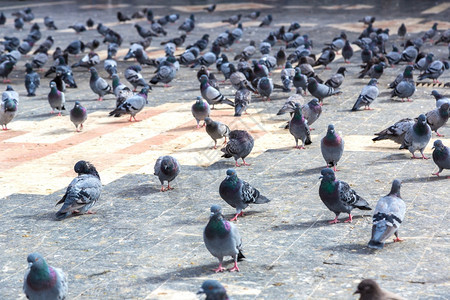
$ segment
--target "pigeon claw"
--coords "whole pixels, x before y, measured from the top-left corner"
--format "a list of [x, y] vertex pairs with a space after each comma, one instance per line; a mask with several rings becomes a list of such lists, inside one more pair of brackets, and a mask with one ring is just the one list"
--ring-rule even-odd
[[351, 223], [352, 221], [352, 216], [353, 215], [349, 214], [349, 218], [344, 221], [346, 223]]
[[327, 222], [330, 224], [336, 224], [340, 222], [337, 218], [337, 217], [333, 220]]
[[440, 175], [439, 174], [441, 173], [437, 172], [435, 173], [433, 173], [431, 174], [439, 177]]
[[213, 269], [213, 270], [215, 273], [224, 272], [226, 269], [221, 266], [223, 265], [219, 264], [219, 267], [217, 269]]
[[401, 242], [404, 240], [402, 239], [397, 236], [394, 240], [393, 238], [393, 242]]
[[239, 272], [240, 271], [238, 267], [236, 261], [233, 267], [229, 269], [229, 272]]
[[444, 135], [439, 134], [436, 130], [436, 135], [439, 137], [444, 137]]

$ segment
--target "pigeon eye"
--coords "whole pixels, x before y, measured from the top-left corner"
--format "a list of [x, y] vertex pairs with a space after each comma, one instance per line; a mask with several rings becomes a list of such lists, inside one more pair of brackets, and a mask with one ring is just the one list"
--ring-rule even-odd
[[39, 259], [40, 258], [35, 258], [35, 261], [38, 261]]

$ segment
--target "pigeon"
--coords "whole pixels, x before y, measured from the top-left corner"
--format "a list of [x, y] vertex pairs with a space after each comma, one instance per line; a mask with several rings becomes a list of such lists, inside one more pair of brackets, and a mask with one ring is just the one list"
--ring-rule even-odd
[[36, 54], [35, 55], [32, 60], [31, 64], [33, 68], [41, 68], [47, 63], [48, 59], [48, 55], [46, 51], [44, 52], [40, 52]]
[[398, 29], [397, 34], [400, 37], [404, 38], [406, 36], [407, 30], [407, 29], [404, 23], [402, 23]]
[[67, 27], [72, 29], [78, 34], [87, 30], [85, 26], [81, 23], [77, 23], [75, 24]]
[[19, 101], [19, 96], [18, 92], [14, 90], [14, 89], [11, 85], [7, 85], [6, 89], [2, 94], [2, 101], [3, 101], [9, 98], [9, 99], [14, 100], [18, 103]]
[[344, 141], [335, 130], [334, 125], [330, 124], [328, 127], [327, 133], [323, 139], [322, 137], [321, 144], [321, 149], [322, 155], [327, 164], [327, 167], [332, 166], [334, 171], [337, 172], [336, 167], [338, 162], [342, 156], [344, 149]]
[[425, 114], [427, 121], [428, 125], [430, 126], [431, 130], [436, 132], [437, 136], [442, 137], [444, 136], [440, 134], [436, 131], [446, 124], [449, 118], [449, 116], [450, 110], [449, 112], [450, 103], [445, 103], [440, 106], [440, 107], [428, 112]]
[[346, 39], [345, 44], [342, 49], [342, 54], [345, 63], [350, 63], [349, 59], [350, 60], [354, 53], [354, 51], [348, 40], [347, 41]]
[[247, 82], [241, 82], [239, 87], [235, 94], [235, 112], [234, 116], [237, 117], [241, 116], [246, 110], [251, 101], [251, 91], [248, 89]]
[[[312, 143], [308, 123], [305, 119], [302, 114], [302, 109], [300, 103], [296, 103], [295, 106], [294, 114], [291, 119], [289, 123], [289, 129], [290, 133], [294, 136], [296, 144], [294, 148], [301, 149], [305, 149], [304, 145], [308, 145]], [[299, 147], [298, 143], [299, 138], [302, 141], [302, 145]]]
[[221, 284], [216, 280], [207, 280], [203, 282], [203, 283], [197, 294], [203, 294], [207, 295], [205, 300], [226, 300], [230, 299], [226, 292], [226, 291], [222, 284]]
[[184, 22], [178, 27], [178, 30], [181, 30], [186, 32], [187, 33], [191, 32], [195, 27], [195, 19], [194, 14], [191, 14], [189, 18], [186, 18]]
[[[263, 41], [263, 42], [260, 43], [259, 48], [260, 53], [264, 55], [267, 54], [269, 54], [271, 52], [271, 48], [272, 48], [271, 44], [268, 42]], [[275, 36], [273, 39], [275, 40]]]
[[440, 94], [437, 90], [433, 90], [431, 94], [435, 98], [436, 102], [436, 107], [439, 108], [442, 104], [447, 103], [449, 103], [450, 105], [450, 99]]
[[[248, 132], [244, 130], [234, 130], [229, 132], [229, 140], [225, 147], [220, 150], [225, 153], [221, 156], [227, 158], [234, 157], [235, 161], [235, 167], [245, 166], [250, 166], [245, 162], [245, 158], [250, 154], [253, 148], [254, 144], [254, 140], [252, 136]], [[237, 161], [240, 157], [243, 162], [240, 166]]]
[[157, 36], [158, 35], [154, 33], [150, 30], [146, 29], [138, 24], [135, 24], [134, 26], [136, 29], [138, 33], [141, 37], [145, 39], [145, 38]]
[[171, 56], [170, 56], [158, 66], [158, 69], [156, 74], [150, 81], [151, 84], [156, 84], [160, 82], [164, 83], [164, 86], [167, 87], [169, 83], [173, 80], [176, 74], [176, 66], [175, 68], [174, 64], [176, 61], [175, 57]]
[[112, 58], [111, 54], [108, 54], [107, 58], [104, 61], [104, 68], [105, 70], [109, 75], [111, 77], [115, 74], [117, 74], [117, 62]]
[[431, 43], [433, 43], [433, 41], [432, 39], [435, 35], [437, 31], [437, 27], [438, 23], [434, 23], [432, 27], [432, 28], [425, 32], [424, 36], [422, 38], [423, 41], [425, 41], [429, 39], [431, 40]]
[[371, 16], [367, 15], [369, 16], [366, 16], [363, 18], [357, 21], [360, 22], [361, 22], [367, 25], [372, 24], [373, 24], [376, 19], [375, 17]]
[[369, 82], [362, 90], [359, 96], [352, 109], [352, 111], [357, 111], [360, 107], [364, 106], [365, 111], [366, 110], [371, 110], [370, 105], [378, 96], [379, 94], [379, 90], [377, 86], [377, 79], [373, 78]]
[[174, 38], [171, 39], [166, 41], [161, 42], [160, 45], [164, 45], [170, 43], [172, 43], [176, 45], [176, 47], [178, 47], [182, 45], [185, 41], [186, 37], [186, 34], [182, 34], [181, 36]]
[[413, 66], [415, 70], [418, 70], [423, 72], [427, 70], [428, 66], [433, 62], [434, 58], [434, 54], [432, 53], [428, 53], [427, 55], [419, 59]]
[[[440, 176], [439, 174], [445, 169], [450, 169], [450, 151], [449, 147], [445, 146], [441, 140], [436, 140], [433, 145], [433, 149], [432, 157], [434, 162], [438, 167], [439, 168], [438, 172], [434, 173], [431, 174], [433, 175]], [[450, 178], [450, 176], [447, 176], [447, 178]]]
[[75, 126], [76, 127], [76, 131], [79, 132], [83, 129], [83, 123], [86, 121], [87, 117], [87, 112], [85, 107], [83, 107], [79, 101], [75, 101], [74, 107], [70, 112], [70, 119]]
[[[210, 115], [210, 108], [208, 103], [204, 101], [203, 101], [202, 97], [198, 96], [196, 102], [192, 105], [191, 110], [192, 113], [197, 123], [197, 129], [200, 128], [199, 124], [201, 120], [203, 120]], [[202, 126], [206, 126], [206, 122], [205, 120]]]
[[440, 37], [434, 44], [436, 45], [440, 43], [449, 43], [450, 41], [450, 29], [445, 30], [447, 31], [442, 32]]
[[223, 219], [222, 210], [219, 205], [213, 205], [210, 210], [211, 212], [210, 218], [204, 230], [203, 237], [205, 245], [209, 252], [219, 260], [219, 268], [212, 270], [216, 272], [224, 272], [226, 269], [222, 267], [223, 259], [224, 256], [231, 256], [234, 260], [234, 266], [229, 270], [230, 272], [239, 271], [238, 264], [236, 263], [246, 257], [242, 254], [242, 240], [236, 225]]
[[363, 70], [358, 78], [364, 78], [367, 74], [370, 78], [375, 79], [379, 79], [383, 73], [385, 66], [386, 66], [384, 62], [380, 62], [380, 63], [372, 65], [367, 71]]
[[129, 114], [130, 116], [129, 122], [132, 122], [132, 120], [137, 121], [135, 116], [142, 110], [147, 102], [147, 96], [148, 90], [145, 86], [141, 91], [141, 92], [135, 95], [128, 98], [123, 102], [117, 106], [114, 110], [109, 113], [109, 116], [119, 117], [124, 114]]
[[368, 244], [368, 248], [378, 249], [382, 249], [386, 240], [393, 234], [397, 237], [394, 242], [402, 241], [398, 236], [398, 230], [402, 222], [403, 222], [406, 210], [406, 206], [400, 195], [401, 181], [397, 179], [395, 179], [392, 184], [391, 190], [389, 194], [379, 199], [374, 212], [373, 216], [372, 237]]
[[246, 17], [254, 20], [257, 19], [260, 15], [260, 11], [254, 11], [249, 14], [244, 17]]
[[86, 214], [84, 213], [93, 214], [90, 210], [98, 200], [100, 196], [102, 188], [102, 184], [100, 180], [100, 177], [94, 165], [89, 162], [80, 159], [75, 165], [73, 170], [79, 175], [75, 178], [74, 178], [67, 188], [65, 194], [60, 201], [57, 202], [56, 205], [63, 203], [62, 208], [55, 214], [58, 221], [66, 218], [71, 214]]
[[351, 211], [356, 208], [363, 210], [371, 210], [366, 200], [361, 197], [352, 189], [348, 183], [336, 179], [334, 171], [332, 169], [326, 168], [321, 171], [321, 176], [322, 180], [319, 189], [319, 195], [322, 201], [330, 211], [334, 212], [336, 216], [334, 220], [327, 222], [333, 224], [338, 223], [338, 216], [342, 213], [349, 213], [349, 218], [344, 222], [352, 222], [352, 218]]
[[50, 300], [65, 299], [68, 293], [68, 284], [67, 277], [61, 269], [48, 265], [46, 261], [41, 254], [35, 252], [28, 255], [27, 260], [29, 268], [25, 272], [23, 287], [23, 291], [28, 299], [46, 299]]
[[94, 21], [90, 18], [86, 21], [86, 26], [89, 28], [91, 28], [95, 25]]
[[62, 52], [71, 54], [73, 55], [77, 55], [82, 52], [84, 52], [85, 47], [84, 43], [78, 40], [72, 42], [65, 48], [66, 49]]
[[261, 23], [260, 23], [259, 27], [268, 26], [270, 25], [273, 19], [271, 14], [269, 14], [263, 18]]
[[227, 23], [231, 23], [229, 24], [236, 25], [240, 20], [242, 15], [240, 14], [236, 15], [234, 15], [227, 19], [222, 20], [222, 22]]
[[17, 50], [23, 55], [25, 55], [29, 53], [34, 45], [34, 43], [33, 41], [29, 41], [25, 40], [19, 45]]
[[248, 183], [238, 178], [236, 171], [232, 169], [228, 169], [226, 173], [227, 175], [225, 179], [221, 183], [219, 189], [219, 193], [222, 199], [226, 201], [229, 205], [236, 209], [236, 213], [234, 217], [229, 221], [236, 221], [238, 216], [243, 216], [243, 211], [250, 203], [261, 204], [270, 202], [270, 199], [260, 194], [260, 192]]
[[25, 77], [25, 85], [27, 92], [27, 96], [33, 96], [37, 95], [35, 93], [36, 89], [40, 86], [40, 78], [39, 74], [34, 71], [30, 63], [26, 63], [25, 68], [26, 66], [26, 73], [27, 73]]
[[107, 56], [113, 58], [111, 57], [115, 57], [117, 54], [118, 49], [119, 51], [119, 45], [115, 43], [109, 43], [107, 50]]
[[5, 25], [6, 21], [6, 17], [3, 12], [0, 12], [0, 26], [1, 26]]
[[103, 100], [103, 96], [107, 94], [113, 94], [111, 86], [102, 78], [100, 77], [99, 76], [95, 67], [92, 67], [89, 69], [91, 74], [89, 84], [92, 91], [99, 96], [98, 101], [102, 101]]
[[407, 66], [404, 71], [403, 74], [403, 78], [401, 82], [397, 85], [391, 93], [391, 97], [395, 97], [396, 96], [402, 99], [400, 100], [404, 102], [403, 98], [407, 98], [407, 101], [412, 101], [412, 100], [408, 98], [410, 97], [414, 94], [415, 90], [416, 90], [412, 72], [413, 68], [412, 66]]
[[398, 49], [395, 45], [392, 45], [393, 50], [385, 55], [385, 56], [389, 63], [392, 67], [400, 62], [402, 56]]
[[[170, 182], [176, 178], [180, 172], [180, 166], [178, 162], [174, 157], [170, 156], [160, 156], [157, 160], [154, 167], [154, 175], [158, 176], [161, 183], [161, 187], [160, 191], [163, 192], [173, 189], [173, 187], [170, 187]], [[164, 181], [168, 182], [167, 188], [164, 187]]]
[[15, 64], [14, 62], [7, 60], [6, 60], [0, 64], [0, 77], [4, 78], [3, 79], [3, 83], [10, 83], [11, 81], [12, 80], [8, 79], [9, 74], [11, 73]]
[[314, 66], [324, 65], [325, 67], [325, 69], [330, 69], [326, 66], [330, 63], [335, 59], [335, 54], [334, 50], [329, 47], [325, 48], [324, 47], [323, 51], [320, 56], [315, 63]]
[[116, 109], [121, 104], [127, 99], [132, 96], [134, 96], [134, 93], [125, 85], [120, 82], [120, 78], [117, 74], [113, 74], [112, 77], [112, 86], [114, 94], [116, 97]]
[[422, 113], [418, 118], [414, 125], [410, 126], [406, 132], [402, 143], [399, 149], [408, 149], [412, 155], [412, 159], [419, 158], [414, 155], [415, 151], [419, 150], [421, 153], [423, 159], [429, 159], [424, 156], [423, 152], [431, 138], [431, 129], [427, 122], [426, 116]]
[[262, 77], [258, 80], [257, 87], [258, 92], [263, 100], [267, 100], [270, 101], [270, 96], [273, 91], [273, 87], [274, 88], [272, 79], [269, 77], [264, 77], [266, 76]]
[[44, 18], [44, 24], [47, 28], [49, 30], [56, 30], [58, 29], [55, 24], [54, 21], [51, 17], [47, 16], [45, 17]]
[[59, 110], [58, 116], [61, 116], [61, 110], [65, 110], [65, 97], [64, 93], [58, 90], [57, 90], [55, 82], [50, 82], [50, 87], [51, 89], [48, 95], [48, 100], [50, 105], [52, 109], [51, 113], [53, 114], [55, 109]]
[[340, 67], [336, 73], [336, 74], [333, 75], [325, 82], [325, 86], [326, 85], [333, 88], [339, 88], [342, 84], [344, 80], [345, 76], [346, 68], [344, 67]]
[[202, 9], [205, 10], [210, 13], [214, 12], [214, 11], [216, 8], [216, 4], [212, 4], [207, 7], [206, 7]]
[[235, 41], [238, 42], [239, 42], [243, 35], [243, 27], [242, 23], [239, 23], [237, 27], [231, 31], [232, 36], [233, 36]]
[[38, 48], [32, 53], [35, 54], [36, 54], [40, 52], [45, 52], [45, 53], [53, 46], [54, 42], [54, 40], [52, 36], [48, 36], [45, 41], [40, 44]]
[[307, 88], [311, 95], [316, 98], [322, 103], [324, 98], [341, 93], [341, 91], [317, 82], [315, 78], [311, 77], [309, 78], [308, 79], [308, 83]]
[[439, 83], [438, 78], [442, 75], [445, 70], [450, 68], [450, 64], [446, 61], [443, 61], [438, 60], [434, 61], [429, 65], [425, 71], [425, 72], [418, 76], [418, 80], [422, 80], [427, 78], [432, 79], [433, 79], [433, 83]]
[[[292, 68], [292, 66], [290, 62], [286, 62], [286, 63], [283, 69], [281, 70], [280, 75], [283, 88], [283, 91], [286, 92], [290, 92], [292, 88], [293, 83], [293, 79], [296, 71]], [[307, 83], [307, 78], [306, 81]]]
[[117, 14], [117, 18], [119, 22], [125, 22], [131, 20], [131, 18], [130, 18], [124, 14], [120, 11], [118, 11]]
[[372, 139], [375, 142], [381, 140], [389, 139], [399, 144], [402, 144], [406, 133], [409, 129], [410, 127], [414, 125], [415, 121], [409, 118], [405, 118], [397, 122], [393, 125], [385, 129], [378, 133], [375, 133], [376, 137]]
[[400, 61], [404, 61], [410, 64], [413, 64], [418, 55], [418, 49], [414, 46], [409, 46], [401, 53], [401, 57]]
[[214, 42], [212, 45], [211, 51], [205, 53], [197, 58], [191, 68], [195, 68], [196, 66], [200, 64], [203, 66], [209, 67], [211, 65], [216, 62], [221, 50], [219, 45], [218, 44]]
[[145, 87], [149, 87], [145, 80], [141, 74], [140, 71], [142, 70], [141, 66], [137, 65], [132, 65], [126, 69], [124, 75], [128, 82], [130, 82], [133, 86], [135, 91], [138, 86]]
[[370, 50], [368, 46], [365, 46], [361, 52], [361, 55], [362, 63], [364, 63], [366, 64], [370, 62], [373, 56], [373, 52]]
[[354, 294], [360, 294], [360, 300], [406, 300], [402, 297], [393, 293], [380, 288], [378, 284], [374, 280], [370, 279], [363, 279], [359, 284]]
[[202, 75], [201, 77], [200, 75], [200, 83], [201, 81], [200, 88], [201, 94], [204, 99], [207, 100], [208, 104], [213, 105], [213, 110], [215, 104], [227, 104], [234, 107], [234, 103], [230, 100], [226, 98], [215, 88], [210, 85], [208, 81], [208, 77], [206, 75]]
[[308, 87], [308, 77], [305, 75], [301, 73], [301, 69], [298, 67], [297, 67], [293, 70], [295, 70], [294, 77], [293, 75], [292, 81], [295, 88], [297, 89], [301, 88], [306, 94], [306, 91]]
[[228, 126], [218, 121], [213, 121], [211, 118], [207, 117], [204, 119], [206, 126], [206, 131], [210, 137], [214, 140], [215, 144], [214, 143], [213, 149], [217, 149], [217, 139], [225, 138], [223, 145], [227, 143], [227, 138], [230, 134], [230, 130]]
[[286, 63], [287, 58], [286, 54], [285, 49], [284, 47], [280, 47], [280, 48], [276, 55], [276, 61], [277, 59], [276, 65], [279, 66], [284, 66]]
[[88, 68], [92, 67], [96, 65], [100, 62], [100, 58], [98, 54], [94, 52], [91, 52], [87, 54], [81, 59], [76, 63], [75, 63], [70, 67], [72, 68], [81, 67]]
[[1, 102], [0, 103], [0, 123], [2, 127], [2, 130], [8, 130], [7, 125], [8, 124], [12, 121], [15, 116], [17, 112], [18, 105], [18, 101], [14, 99], [12, 99], [7, 96], [6, 97], [6, 98], [1, 97], [3, 98]]
[[20, 17], [14, 19], [14, 26], [16, 30], [22, 30], [24, 25], [24, 20]]
[[322, 112], [322, 107], [320, 104], [318, 99], [314, 98], [303, 106], [302, 109], [302, 114], [305, 119], [308, 123], [310, 127], [320, 116]]

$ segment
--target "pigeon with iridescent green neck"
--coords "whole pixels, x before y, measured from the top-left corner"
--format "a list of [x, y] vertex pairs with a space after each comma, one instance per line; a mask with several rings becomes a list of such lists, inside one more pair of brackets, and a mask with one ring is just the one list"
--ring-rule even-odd
[[[413, 125], [407, 130], [403, 140], [403, 142], [399, 149], [408, 149], [412, 155], [412, 159], [419, 158], [427, 159], [429, 158], [424, 156], [423, 152], [425, 149], [431, 138], [431, 129], [427, 122], [426, 116], [422, 113], [418, 118], [414, 125]], [[421, 152], [422, 157], [417, 157], [413, 154], [418, 150]]]
[[[312, 143], [311, 140], [310, 131], [308, 123], [305, 119], [302, 114], [302, 109], [300, 103], [295, 103], [295, 107], [294, 114], [292, 118], [289, 123], [289, 129], [290, 133], [294, 136], [296, 144], [294, 148], [301, 149], [305, 149], [304, 145], [308, 145]], [[299, 138], [302, 141], [302, 145], [299, 147], [298, 143]]]
[[103, 96], [107, 94], [113, 94], [112, 88], [111, 87], [104, 79], [99, 76], [95, 67], [92, 67], [88, 70], [90, 70], [91, 76], [89, 82], [90, 87], [93, 92], [99, 96], [98, 101], [102, 101], [103, 100]]
[[[180, 172], [180, 166], [178, 162], [175, 157], [169, 156], [162, 156], [157, 159], [154, 168], [154, 175], [158, 176], [161, 183], [161, 187], [160, 191], [163, 192], [174, 189], [170, 186], [170, 182], [176, 178]], [[167, 188], [164, 188], [164, 181], [168, 182]]]
[[[203, 101], [202, 97], [198, 96], [196, 102], [192, 105], [191, 110], [192, 113], [197, 123], [197, 129], [201, 127], [200, 126], [199, 124], [201, 120], [205, 120], [206, 117], [209, 117], [210, 113], [210, 109], [209, 104], [205, 101]], [[206, 122], [201, 126], [206, 126]]]
[[35, 252], [28, 255], [27, 260], [29, 267], [25, 274], [24, 278], [23, 291], [28, 299], [32, 300], [36, 299], [49, 300], [62, 300], [66, 298], [68, 293], [68, 284], [67, 277], [61, 269], [53, 267], [47, 264], [46, 260], [38, 253]]
[[332, 166], [334, 171], [337, 171], [336, 167], [338, 162], [342, 156], [344, 149], [344, 141], [335, 130], [334, 125], [330, 124], [328, 127], [327, 133], [321, 141], [321, 149], [322, 155], [326, 163], [328, 168]]
[[344, 222], [352, 222], [352, 218], [351, 211], [355, 208], [363, 210], [371, 210], [366, 200], [361, 197], [352, 189], [348, 183], [336, 179], [334, 171], [332, 169], [326, 168], [321, 171], [321, 176], [322, 180], [319, 189], [319, 195], [322, 201], [330, 211], [334, 212], [336, 216], [334, 220], [328, 222], [332, 224], [338, 223], [338, 216], [342, 213], [349, 213], [349, 218]]
[[70, 112], [70, 119], [75, 126], [76, 127], [76, 131], [78, 132], [83, 129], [83, 123], [86, 121], [87, 117], [87, 111], [85, 107], [83, 107], [79, 101], [75, 101], [75, 103], [74, 107]]
[[53, 114], [55, 109], [59, 110], [58, 116], [61, 116], [61, 110], [65, 110], [65, 97], [64, 93], [59, 91], [56, 87], [56, 83], [52, 81], [51, 83], [50, 81], [50, 87], [51, 89], [49, 94], [48, 95], [48, 100], [50, 105], [52, 109], [51, 113]]

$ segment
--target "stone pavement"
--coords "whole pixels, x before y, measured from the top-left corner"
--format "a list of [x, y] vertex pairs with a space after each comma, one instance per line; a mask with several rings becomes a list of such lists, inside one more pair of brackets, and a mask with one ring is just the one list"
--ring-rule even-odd
[[[410, 160], [410, 154], [391, 141], [372, 143], [373, 133], [383, 129], [402, 118], [415, 117], [434, 108], [434, 99], [430, 95], [432, 88], [449, 95], [449, 90], [441, 87], [418, 87], [411, 103], [391, 101], [386, 86], [405, 67], [389, 68], [379, 81], [381, 94], [371, 107], [375, 110], [354, 112], [349, 111], [368, 78], [357, 79], [360, 59], [357, 51], [349, 64], [341, 95], [326, 99], [323, 114], [313, 126], [312, 143], [306, 150], [293, 149], [294, 139], [283, 127], [288, 117], [275, 115], [290, 94], [276, 90], [268, 103], [254, 96], [247, 115], [234, 119], [232, 108], [218, 105], [211, 118], [227, 123], [233, 129], [247, 129], [255, 138], [255, 148], [247, 161], [253, 165], [237, 169], [239, 177], [249, 182], [273, 201], [268, 204], [251, 206], [237, 223], [243, 239], [245, 260], [239, 264], [241, 272], [215, 274], [210, 270], [218, 264], [203, 245], [202, 233], [212, 204], [221, 204], [228, 219], [235, 213], [219, 196], [218, 187], [228, 169], [234, 166], [233, 160], [221, 158], [220, 150], [210, 150], [213, 143], [203, 129], [197, 130], [189, 109], [199, 92], [195, 70], [183, 67], [169, 88], [154, 85], [147, 107], [137, 117], [141, 122], [129, 123], [126, 118], [108, 118], [107, 114], [115, 105], [114, 97], [108, 96], [100, 103], [88, 87], [88, 71], [79, 69], [74, 72], [79, 88], [66, 91], [67, 109], [78, 99], [88, 108], [89, 116], [83, 133], [76, 133], [66, 111], [63, 117], [50, 116], [47, 98], [49, 78], [43, 80], [35, 98], [27, 98], [23, 83], [24, 64], [30, 57], [22, 58], [11, 77], [13, 87], [20, 92], [20, 111], [7, 132], [0, 132], [0, 229], [1, 250], [0, 299], [23, 299], [22, 287], [27, 255], [38, 250], [50, 264], [62, 268], [69, 275], [69, 299], [198, 299], [195, 293], [205, 279], [218, 279], [234, 299], [356, 299], [351, 295], [362, 278], [374, 278], [385, 288], [410, 299], [446, 299], [449, 294], [449, 228], [446, 222], [449, 189], [448, 180], [431, 176], [437, 169], [432, 161]], [[240, 44], [234, 44], [228, 56], [232, 58], [253, 39], [259, 42], [276, 28], [297, 20], [302, 26], [299, 32], [309, 34], [314, 41], [313, 53], [319, 53], [323, 45], [344, 30], [353, 41], [364, 27], [357, 19], [368, 14], [378, 17], [375, 26], [392, 28], [389, 45], [401, 43], [395, 34], [402, 21], [406, 23], [410, 37], [417, 36], [437, 21], [441, 30], [449, 29], [449, 3], [401, 2], [393, 8], [390, 1], [361, 4], [351, 2], [330, 6], [325, 3], [299, 5], [296, 1], [219, 4], [215, 13], [209, 15], [201, 10], [208, 4], [192, 1], [189, 7], [182, 1], [168, 5], [160, 1], [147, 6], [146, 1], [110, 2], [66, 1], [45, 2], [3, 1], [3, 10], [8, 18], [7, 26], [1, 29], [1, 36], [13, 34], [23, 39], [27, 34], [31, 25], [26, 23], [24, 32], [13, 31], [11, 12], [31, 6], [45, 38], [50, 33], [61, 47], [78, 38], [84, 41], [101, 38], [95, 29], [77, 35], [64, 27], [91, 17], [124, 35], [124, 42], [118, 56], [121, 79], [126, 67], [134, 63], [121, 61], [129, 42], [140, 39], [130, 22], [118, 24], [115, 14], [119, 9], [128, 14], [145, 7], [151, 7], [157, 17], [170, 13], [180, 13], [182, 19], [168, 28], [168, 37], [178, 36], [177, 26], [193, 11], [196, 15], [196, 28], [188, 37], [185, 46], [196, 41], [206, 31], [213, 41], [218, 34], [231, 27], [219, 21], [233, 14], [262, 10], [261, 18], [270, 12], [275, 19], [271, 28], [257, 28], [259, 22], [244, 20], [245, 32]], [[366, 247], [371, 231], [371, 214], [355, 210], [354, 223], [327, 225], [335, 215], [326, 209], [318, 196], [319, 176], [324, 164], [320, 151], [320, 140], [331, 122], [343, 136], [346, 143], [337, 178], [347, 182], [374, 206], [379, 198], [387, 193], [394, 178], [403, 179], [402, 196], [407, 205], [407, 215], [399, 233], [404, 243], [388, 243], [383, 251], [372, 251]], [[80, 159], [90, 160], [99, 171], [105, 188], [93, 215], [78, 216], [59, 222], [54, 220], [55, 206], [73, 177], [73, 164]], [[182, 169], [171, 192], [159, 193], [159, 182], [153, 174], [154, 161], [162, 154], [171, 154], [180, 161]], [[422, 50], [432, 51], [439, 60], [448, 57], [447, 45], [433, 46], [426, 44]], [[317, 69], [319, 76], [325, 80], [344, 63], [340, 57], [330, 64], [331, 70]], [[51, 14], [60, 30], [50, 32], [44, 29], [42, 18]], [[148, 52], [151, 57], [161, 56], [159, 42], [167, 38], [154, 38]], [[234, 95], [233, 88], [225, 82], [220, 90], [231, 99]], [[154, 67], [144, 67], [143, 76], [149, 81], [154, 71]], [[272, 72], [273, 82], [280, 83], [279, 69]], [[430, 157], [432, 142], [437, 138], [434, 134], [425, 154]], [[450, 74], [447, 70], [440, 80], [448, 83]], [[450, 133], [448, 125], [439, 131], [447, 137]], [[97, 52], [106, 57], [106, 46], [102, 45]], [[443, 143], [450, 146], [450, 138], [444, 137]], [[105, 78], [101, 62], [98, 68]]]

